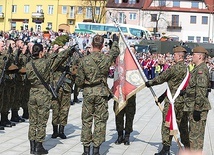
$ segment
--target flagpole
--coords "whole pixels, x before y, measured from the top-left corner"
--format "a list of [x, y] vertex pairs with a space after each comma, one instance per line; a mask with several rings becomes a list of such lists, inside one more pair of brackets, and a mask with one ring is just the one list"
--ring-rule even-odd
[[[142, 75], [144, 82], [147, 82], [148, 80], [145, 74], [136, 58], [136, 57], [133, 52], [132, 53], [130, 47], [126, 41], [125, 37], [121, 29], [119, 23], [115, 20], [117, 19], [113, 18], [112, 19], [111, 12], [108, 13], [110, 13], [110, 17], [111, 19], [115, 24], [115, 25], [118, 29], [121, 37], [129, 51], [129, 52], [134, 60], [136, 64], [140, 71], [141, 76]], [[150, 90], [154, 98], [156, 103], [157, 103], [159, 108], [161, 112], [163, 112], [163, 108], [159, 102], [158, 101], [157, 95], [155, 93], [152, 87], [149, 87]], [[174, 138], [178, 145], [180, 149], [183, 149], [181, 144], [179, 140], [176, 135], [173, 135]]]
[[[111, 20], [115, 23], [115, 25], [118, 29], [121, 37], [129, 51], [135, 62], [137, 66], [140, 70], [140, 73], [143, 78], [144, 82], [147, 82], [148, 80], [137, 59], [136, 58], [136, 57], [133, 52], [132, 53], [130, 47], [126, 41], [125, 37], [118, 23], [115, 19], [111, 17], [111, 13], [110, 11], [110, 16]], [[152, 87], [149, 87], [150, 90], [154, 98], [156, 103], [157, 103], [160, 110], [163, 111], [163, 107], [161, 105], [158, 101], [157, 95], [155, 93]]]

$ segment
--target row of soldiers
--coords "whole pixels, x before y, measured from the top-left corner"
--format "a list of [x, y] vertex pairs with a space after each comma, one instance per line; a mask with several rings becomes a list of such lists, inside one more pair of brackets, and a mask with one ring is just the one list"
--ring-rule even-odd
[[[52, 119], [53, 131], [52, 138], [61, 137], [59, 138], [65, 139], [64, 128], [66, 126], [67, 122], [70, 105], [70, 97], [73, 90], [72, 90], [74, 83], [75, 74], [77, 66], [75, 64], [81, 55], [77, 53], [75, 56], [74, 51], [78, 51], [75, 46], [71, 47], [60, 46], [56, 49], [51, 49], [48, 53], [42, 44], [36, 43], [34, 44], [30, 43], [26, 44], [21, 40], [19, 39], [15, 41], [12, 38], [5, 41], [0, 41], [0, 75], [1, 80], [0, 89], [1, 103], [0, 101], [1, 124], [0, 129], [4, 131], [4, 127], [11, 127], [16, 125], [16, 123], [25, 121], [25, 119], [29, 119], [29, 128], [28, 137], [30, 141], [30, 154], [46, 154], [49, 152], [43, 148], [42, 142], [44, 141], [46, 133], [46, 126], [50, 109], [52, 109]], [[21, 118], [18, 112], [21, 106], [23, 110], [23, 114]], [[8, 118], [9, 111], [11, 111], [11, 119]], [[51, 91], [54, 96], [49, 96]]]
[[[15, 126], [15, 122], [24, 122], [26, 118], [27, 120], [29, 117], [27, 105], [29, 98], [29, 88], [30, 90], [29, 84], [26, 79], [25, 69], [24, 67], [29, 60], [27, 50], [23, 50], [24, 46], [24, 42], [23, 41], [19, 39], [15, 41], [12, 39], [10, 39], [5, 42], [4, 41], [0, 41], [0, 61], [1, 71], [0, 75], [1, 75], [0, 93], [1, 99], [0, 106], [1, 120], [0, 129], [3, 130], [5, 126], [6, 127], [10, 127]], [[21, 118], [20, 115], [19, 117], [18, 112], [21, 106], [23, 110], [23, 114]], [[8, 116], [10, 109], [11, 111], [11, 118], [9, 121]]]

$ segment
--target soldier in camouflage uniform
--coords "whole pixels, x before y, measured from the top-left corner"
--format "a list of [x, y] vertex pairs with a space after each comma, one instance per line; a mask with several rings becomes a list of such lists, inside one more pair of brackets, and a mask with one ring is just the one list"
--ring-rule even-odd
[[55, 70], [56, 69], [58, 65], [62, 64], [67, 58], [70, 51], [69, 49], [65, 51], [61, 52], [61, 54], [56, 55], [52, 57], [44, 58], [43, 59], [44, 53], [43, 46], [40, 44], [34, 44], [32, 50], [32, 55], [33, 59], [28, 63], [27, 62], [26, 69], [27, 77], [31, 84], [30, 95], [29, 104], [28, 102], [29, 118], [29, 128], [28, 137], [30, 141], [30, 153], [33, 154], [46, 154], [49, 152], [48, 151], [44, 149], [43, 144], [42, 144], [45, 138], [46, 134], [46, 125], [48, 120], [50, 107], [51, 94], [44, 86], [41, 81], [36, 74], [32, 66], [33, 63], [34, 65], [41, 77], [43, 77], [44, 81], [48, 82], [49, 84], [50, 78], [50, 74], [51, 70]]
[[[147, 87], [160, 84], [167, 82], [173, 97], [175, 95], [175, 93], [187, 74], [187, 68], [184, 62], [185, 51], [187, 50], [180, 46], [173, 49], [174, 53], [174, 58], [175, 64], [169, 68], [160, 75], [156, 77], [152, 80], [150, 80], [145, 83]], [[183, 143], [185, 147], [189, 147], [187, 119], [187, 115], [183, 112], [184, 102], [184, 95], [183, 97], [181, 93], [175, 100], [174, 104], [174, 108], [176, 116], [176, 119], [180, 133], [181, 138], [181, 142]], [[155, 153], [155, 155], [166, 155], [170, 154], [170, 147], [172, 139], [172, 135], [170, 135], [170, 128], [165, 126], [165, 120], [170, 104], [168, 97], [166, 97], [162, 116], [162, 127], [161, 131], [162, 135], [162, 142], [163, 146], [162, 150], [158, 153]], [[162, 102], [164, 100], [159, 98], [158, 101]]]
[[[53, 133], [51, 137], [54, 138], [61, 137], [59, 138], [65, 139], [67, 138], [65, 134], [64, 133], [64, 128], [67, 124], [68, 115], [70, 106], [70, 96], [72, 88], [71, 87], [71, 81], [73, 84], [71, 74], [68, 73], [70, 69], [71, 58], [69, 58], [65, 63], [59, 66], [53, 74], [53, 78], [55, 87], [56, 88], [57, 83], [64, 71], [66, 73], [63, 84], [60, 87], [58, 94], [58, 99], [52, 101], [52, 117]], [[59, 53], [65, 50], [62, 48], [61, 48], [57, 50], [58, 52]]]
[[[124, 142], [124, 145], [130, 145], [129, 139], [130, 135], [130, 134], [133, 130], [133, 123], [134, 117], [136, 110], [136, 95], [133, 95], [132, 97], [128, 99], [127, 104], [115, 117], [116, 127], [116, 129], [118, 133], [118, 137], [116, 141], [115, 140], [115, 144], [122, 144], [120, 143]], [[134, 55], [136, 54], [136, 50], [135, 50], [134, 46], [130, 46], [131, 52], [135, 53], [134, 54]], [[114, 109], [115, 111], [116, 104], [118, 103], [114, 102]], [[126, 117], [125, 122], [125, 128], [124, 127], [124, 116]], [[125, 129], [125, 136], [124, 135], [123, 130]]]
[[189, 131], [190, 149], [197, 150], [202, 150], [203, 148], [205, 129], [208, 112], [211, 108], [210, 102], [209, 102], [208, 98], [208, 94], [210, 89], [207, 89], [210, 87], [209, 74], [208, 68], [205, 62], [208, 52], [204, 47], [198, 46], [193, 49], [193, 55], [192, 60], [195, 65], [194, 69], [190, 72], [191, 74], [191, 78], [189, 82], [189, 84], [186, 90], [184, 111], [188, 111]]
[[13, 94], [14, 93], [13, 89], [15, 84], [14, 81], [15, 74], [18, 70], [18, 67], [13, 64], [14, 60], [12, 55], [13, 51], [15, 48], [15, 44], [14, 40], [11, 39], [6, 41], [6, 49], [4, 52], [4, 53], [7, 57], [8, 61], [6, 67], [5, 75], [4, 80], [4, 88], [3, 86], [4, 96], [2, 97], [3, 103], [3, 105], [1, 113], [1, 124], [6, 127], [10, 127], [15, 126], [15, 123], [12, 122], [8, 120], [8, 117], [9, 111], [11, 107], [12, 103], [12, 99], [14, 99]]
[[22, 67], [20, 61], [20, 57], [19, 57], [22, 52], [24, 46], [24, 42], [20, 39], [19, 39], [15, 41], [16, 45], [16, 49], [13, 53], [12, 55], [13, 55], [14, 64], [18, 67], [18, 72], [15, 72], [15, 78], [14, 76], [13, 81], [15, 85], [12, 87], [11, 88], [11, 93], [12, 91], [13, 95], [11, 95], [11, 110], [12, 114], [11, 117], [11, 121], [16, 122], [25, 122], [25, 119], [21, 118], [18, 113], [19, 110], [21, 105], [22, 92], [24, 87], [23, 86], [23, 81], [22, 76], [20, 71], [22, 71], [21, 69]]
[[[2, 76], [3, 67], [6, 61], [7, 57], [4, 57], [6, 56], [2, 54], [3, 50], [4, 44], [1, 40], [0, 43], [0, 77], [2, 77]], [[1, 112], [3, 104], [3, 99], [2, 99], [4, 95], [4, 87], [3, 89], [4, 85], [4, 80], [3, 82], [4, 79], [3, 78], [1, 79], [2, 81], [1, 80], [0, 87], [0, 115], [1, 113]], [[0, 130], [4, 130], [4, 126], [1, 126], [0, 124]]]
[[[82, 108], [82, 124], [81, 141], [84, 147], [84, 151], [83, 155], [90, 155], [90, 146], [93, 142], [93, 155], [99, 155], [99, 150], [100, 146], [105, 140], [106, 124], [108, 117], [108, 100], [109, 92], [107, 82], [109, 68], [119, 54], [118, 43], [115, 41], [108, 56], [101, 52], [102, 46], [103, 48], [104, 38], [99, 35], [95, 35], [92, 41], [93, 51], [91, 54], [86, 56], [81, 59], [79, 64], [75, 81], [78, 87], [83, 88], [83, 99], [84, 97]], [[92, 123], [94, 119], [94, 131], [92, 135]]]

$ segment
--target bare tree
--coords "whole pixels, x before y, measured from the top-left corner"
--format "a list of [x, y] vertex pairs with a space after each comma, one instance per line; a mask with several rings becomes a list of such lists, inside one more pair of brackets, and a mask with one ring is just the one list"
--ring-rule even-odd
[[86, 7], [90, 7], [91, 8], [92, 18], [92, 22], [97, 23], [101, 23], [104, 17], [105, 17], [106, 11], [105, 6], [106, 8], [106, 4], [108, 0], [82, 0], [83, 4], [83, 6], [86, 10]]

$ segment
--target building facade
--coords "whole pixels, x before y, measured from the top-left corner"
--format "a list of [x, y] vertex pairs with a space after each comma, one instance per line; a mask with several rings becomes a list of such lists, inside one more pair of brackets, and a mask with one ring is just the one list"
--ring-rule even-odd
[[18, 30], [27, 29], [35, 31], [39, 30], [44, 31], [48, 29], [51, 29], [55, 31], [62, 30], [72, 32], [75, 30], [75, 23], [84, 21], [103, 22], [105, 18], [101, 18], [103, 17], [105, 12], [104, 7], [105, 9], [105, 1], [101, 1], [95, 4], [92, 0], [38, 0], [34, 1], [26, 0], [0, 0], [0, 30], [7, 31], [14, 29]]
[[[187, 42], [213, 42], [214, 38], [214, 1], [212, 0], [150, 0], [109, 0], [107, 4], [107, 10], [110, 12], [114, 12], [119, 23], [135, 24], [144, 27], [148, 29], [156, 36], [160, 36], [164, 35], [169, 37], [174, 40]], [[107, 15], [106, 22], [112, 22]]]

